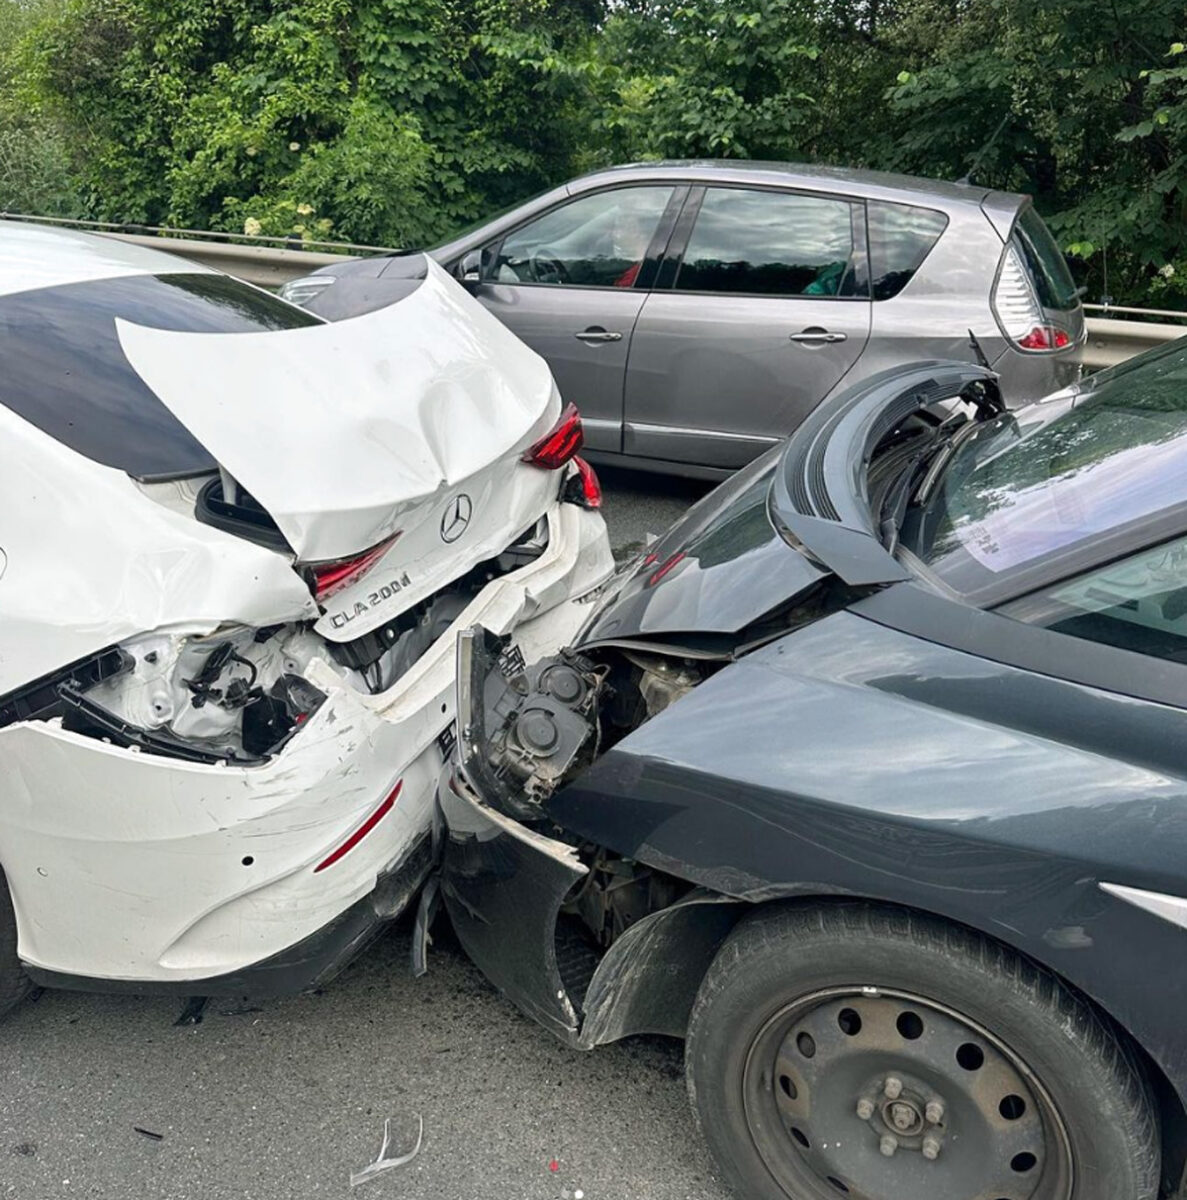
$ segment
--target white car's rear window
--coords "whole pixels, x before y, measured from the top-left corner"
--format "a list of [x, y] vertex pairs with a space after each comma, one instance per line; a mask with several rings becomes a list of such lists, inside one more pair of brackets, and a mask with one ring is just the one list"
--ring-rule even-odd
[[323, 323], [321, 319], [234, 279], [215, 273], [132, 275], [20, 292], [0, 297], [0, 403], [77, 452], [141, 479], [174, 478], [209, 472], [216, 467], [213, 457], [158, 399], [127, 362], [116, 333], [116, 317], [159, 329], [215, 333], [281, 330]]

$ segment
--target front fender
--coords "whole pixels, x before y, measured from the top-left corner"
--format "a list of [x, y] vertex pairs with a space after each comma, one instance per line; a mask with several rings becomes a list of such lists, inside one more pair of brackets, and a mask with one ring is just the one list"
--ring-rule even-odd
[[[1187, 997], [1187, 932], [1102, 892], [1101, 881], [1187, 896], [1187, 786], [1179, 753], [1184, 713], [998, 664], [895, 631], [845, 611], [812, 624], [731, 665], [624, 739], [548, 803], [550, 817], [573, 834], [723, 895], [750, 902], [807, 894], [850, 894], [909, 906], [970, 925], [1039, 960], [1091, 995], [1141, 1042], [1183, 1095], [1187, 1095], [1187, 1047], [1176, 1016]], [[1157, 990], [1147, 986], [1152, 962], [1160, 963]]]

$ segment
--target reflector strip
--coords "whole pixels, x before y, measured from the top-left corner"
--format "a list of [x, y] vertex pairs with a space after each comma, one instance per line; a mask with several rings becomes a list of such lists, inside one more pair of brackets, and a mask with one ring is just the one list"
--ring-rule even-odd
[[317, 873], [333, 865], [342, 858], [373, 830], [394, 805], [402, 787], [402, 778], [373, 813], [338, 847], [313, 870]]

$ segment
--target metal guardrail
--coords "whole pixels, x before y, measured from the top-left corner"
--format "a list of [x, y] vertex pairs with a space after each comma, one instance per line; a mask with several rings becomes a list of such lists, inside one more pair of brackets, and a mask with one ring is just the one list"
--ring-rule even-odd
[[[283, 239], [146, 226], [135, 226], [0, 213], [0, 219], [31, 221], [83, 229], [121, 240], [173, 253], [197, 263], [218, 269], [256, 285], [273, 288], [322, 267], [364, 254], [397, 253], [394, 248], [349, 243], [307, 242], [322, 249], [294, 249]], [[1109, 367], [1159, 344], [1187, 335], [1187, 314], [1168, 310], [1085, 304], [1087, 338], [1082, 361], [1090, 371]], [[1184, 324], [1119, 319], [1111, 314], [1142, 318], [1171, 318]]]
[[1086, 317], [1087, 337], [1082, 360], [1087, 369], [1096, 370], [1115, 365], [1148, 349], [1187, 335], [1187, 325], [1178, 325], [1106, 318]]
[[223, 271], [255, 285], [271, 288], [325, 266], [364, 254], [398, 253], [395, 248], [343, 242], [309, 241], [296, 249], [288, 238], [244, 235], [154, 226], [55, 218], [0, 212], [0, 219], [67, 227], [175, 254], [199, 264]]
[[287, 281], [306, 275], [322, 266], [343, 262], [357, 256], [303, 250], [197, 241], [150, 235], [106, 233], [101, 235], [179, 255], [198, 264], [214, 268], [261, 287], [277, 288]]

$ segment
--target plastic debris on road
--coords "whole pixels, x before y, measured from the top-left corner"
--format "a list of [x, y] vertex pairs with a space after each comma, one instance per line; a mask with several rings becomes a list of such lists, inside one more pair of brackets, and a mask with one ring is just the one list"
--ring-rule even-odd
[[387, 1154], [390, 1143], [390, 1118], [385, 1119], [382, 1145], [376, 1160], [360, 1171], [350, 1175], [350, 1187], [355, 1187], [373, 1178], [382, 1172], [394, 1167], [402, 1166], [413, 1160], [420, 1153], [423, 1137], [423, 1117], [418, 1116], [418, 1133], [415, 1145], [407, 1154], [389, 1158]]

